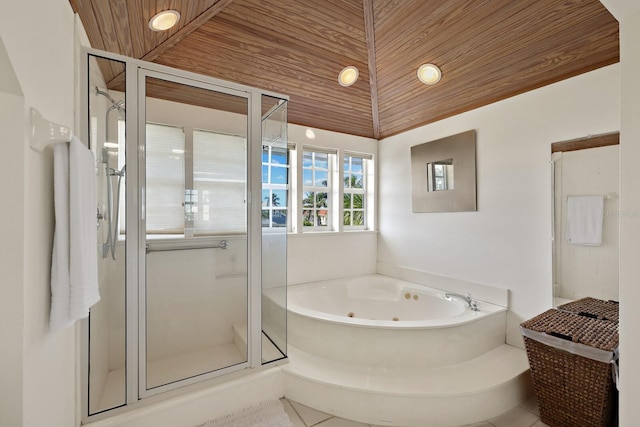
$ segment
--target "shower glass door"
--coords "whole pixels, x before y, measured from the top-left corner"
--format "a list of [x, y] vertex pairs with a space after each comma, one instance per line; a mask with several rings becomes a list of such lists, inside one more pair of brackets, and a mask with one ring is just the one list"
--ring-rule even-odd
[[247, 367], [249, 359], [248, 330], [249, 321], [248, 232], [248, 123], [249, 97], [246, 93], [141, 69], [139, 82], [144, 94], [139, 129], [144, 154], [139, 162], [143, 208], [140, 240], [144, 243], [144, 284], [140, 292], [140, 393], [142, 397]]
[[86, 81], [87, 101], [87, 140], [96, 160], [98, 259], [100, 301], [90, 309], [89, 321], [84, 325], [87, 338], [87, 363], [91, 368], [83, 378], [83, 388], [88, 391], [83, 402], [84, 413], [92, 415], [125, 405], [127, 401], [126, 358], [126, 272], [125, 268], [127, 235], [125, 224], [126, 176], [125, 157], [126, 91], [124, 79], [109, 87], [107, 82], [126, 73], [126, 63], [91, 54], [87, 60], [88, 74]]
[[286, 322], [287, 234], [290, 227], [289, 207], [291, 204], [289, 154], [287, 126], [287, 102], [280, 98], [262, 95], [261, 99], [262, 109], [261, 131], [262, 143], [262, 202], [261, 215], [262, 237], [262, 301], [262, 334], [261, 359], [263, 364], [279, 360], [287, 356]]

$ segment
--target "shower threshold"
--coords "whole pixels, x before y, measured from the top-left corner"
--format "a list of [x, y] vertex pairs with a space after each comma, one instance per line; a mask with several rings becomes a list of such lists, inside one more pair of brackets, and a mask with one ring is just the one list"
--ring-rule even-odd
[[[247, 360], [245, 352], [246, 346], [246, 335], [245, 328], [234, 328], [234, 341], [227, 343], [148, 362], [147, 371], [148, 387], [153, 388], [179, 380], [211, 372], [221, 368], [245, 362]], [[107, 375], [99, 402], [91, 411], [93, 413], [121, 406], [125, 404], [124, 398], [125, 380], [124, 368], [110, 370]], [[262, 341], [263, 360], [275, 360], [284, 357], [263, 332]]]

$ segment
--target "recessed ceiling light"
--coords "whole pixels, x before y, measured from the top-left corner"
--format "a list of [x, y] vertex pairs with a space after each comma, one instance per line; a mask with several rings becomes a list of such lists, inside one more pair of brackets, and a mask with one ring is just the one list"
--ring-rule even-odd
[[309, 128], [307, 128], [305, 132], [305, 136], [309, 139], [315, 139], [315, 134], [313, 130]]
[[428, 85], [432, 85], [439, 82], [441, 78], [442, 74], [440, 69], [436, 65], [428, 63], [429, 64], [424, 64], [419, 67], [417, 73], [419, 80], [423, 83]]
[[359, 74], [358, 69], [354, 66], [347, 66], [341, 70], [338, 77], [338, 81], [340, 85], [345, 87], [353, 85], [357, 81]]
[[164, 31], [169, 29], [176, 25], [180, 18], [180, 13], [175, 10], [165, 10], [153, 16], [149, 21], [149, 28], [154, 31]]

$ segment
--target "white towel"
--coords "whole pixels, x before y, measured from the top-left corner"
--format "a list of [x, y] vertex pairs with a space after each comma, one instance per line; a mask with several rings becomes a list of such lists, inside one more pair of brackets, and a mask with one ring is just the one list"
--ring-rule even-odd
[[568, 205], [565, 238], [571, 244], [578, 245], [599, 246], [602, 241], [602, 234], [604, 207], [604, 196], [570, 196], [567, 201]]
[[51, 288], [52, 298], [51, 302], [50, 325], [52, 331], [72, 325], [75, 321], [88, 316], [90, 307], [99, 301], [97, 266], [96, 193], [95, 161], [92, 153], [74, 136], [69, 143], [57, 143], [54, 147], [54, 181], [55, 225], [51, 272]]

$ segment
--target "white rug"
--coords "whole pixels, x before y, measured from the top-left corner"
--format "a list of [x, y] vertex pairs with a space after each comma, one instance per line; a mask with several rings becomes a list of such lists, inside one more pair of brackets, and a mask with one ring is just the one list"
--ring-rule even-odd
[[224, 417], [212, 420], [196, 427], [294, 427], [285, 411], [282, 403], [278, 400], [269, 400], [258, 405], [244, 409], [233, 414], [228, 415]]

